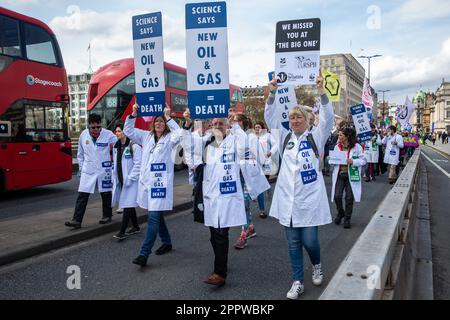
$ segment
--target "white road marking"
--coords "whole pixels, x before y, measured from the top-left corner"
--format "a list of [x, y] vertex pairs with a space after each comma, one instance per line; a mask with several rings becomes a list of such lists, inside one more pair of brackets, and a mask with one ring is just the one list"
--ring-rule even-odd
[[447, 172], [441, 167], [437, 164], [423, 152], [422, 151], [422, 155], [436, 167], [441, 171], [450, 179], [450, 174]]

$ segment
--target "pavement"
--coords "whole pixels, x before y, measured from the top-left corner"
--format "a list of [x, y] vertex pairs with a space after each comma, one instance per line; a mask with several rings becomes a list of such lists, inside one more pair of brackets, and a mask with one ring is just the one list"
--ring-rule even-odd
[[428, 179], [428, 190], [431, 236], [432, 265], [433, 275], [433, 295], [435, 300], [450, 300], [450, 243], [447, 238], [450, 233], [449, 209], [450, 205], [449, 191], [450, 189], [450, 152], [443, 154], [446, 151], [450, 151], [450, 144], [443, 145], [438, 143], [434, 146], [428, 144], [421, 147], [422, 151], [428, 158], [423, 157], [423, 163], [426, 168]]
[[448, 158], [450, 158], [450, 143], [444, 144], [442, 144], [441, 140], [436, 140], [436, 141], [435, 145], [431, 144], [433, 143], [429, 141], [428, 140], [426, 146], [431, 148], [447, 157]]
[[[41, 211], [37, 214], [23, 213], [11, 215], [7, 212], [1, 215], [0, 250], [0, 266], [66, 246], [119, 230], [121, 225], [122, 215], [115, 214], [114, 209], [112, 222], [101, 226], [98, 222], [102, 215], [102, 206], [98, 194], [94, 194], [88, 205], [81, 229], [74, 230], [63, 225], [65, 221], [71, 220], [75, 202], [71, 201], [67, 205], [45, 211]], [[185, 184], [175, 184], [174, 191], [174, 210], [170, 213], [177, 213], [192, 207], [192, 186]], [[143, 223], [147, 218], [147, 211], [137, 208], [138, 222]], [[32, 209], [34, 200], [30, 198], [30, 203], [22, 205], [25, 210], [41, 210], [39, 205]], [[13, 208], [8, 209], [8, 203], [3, 202], [5, 211], [13, 211]], [[52, 201], [59, 201], [56, 195]], [[72, 196], [76, 196], [76, 191], [72, 191]], [[21, 207], [15, 203], [15, 207]]]

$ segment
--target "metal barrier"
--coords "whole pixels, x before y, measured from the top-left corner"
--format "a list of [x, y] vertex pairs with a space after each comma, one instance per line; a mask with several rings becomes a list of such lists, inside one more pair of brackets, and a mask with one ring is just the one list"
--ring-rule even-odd
[[[324, 300], [366, 300], [389, 299], [394, 298], [393, 289], [397, 281], [400, 268], [407, 268], [408, 272], [412, 272], [409, 261], [404, 262], [403, 257], [406, 251], [410, 252], [411, 248], [406, 249], [407, 238], [410, 225], [411, 214], [417, 205], [417, 194], [416, 190], [419, 168], [420, 149], [417, 149], [407, 164], [396, 183], [380, 205], [369, 223], [340, 266], [319, 299]], [[413, 254], [405, 254], [409, 259]]]

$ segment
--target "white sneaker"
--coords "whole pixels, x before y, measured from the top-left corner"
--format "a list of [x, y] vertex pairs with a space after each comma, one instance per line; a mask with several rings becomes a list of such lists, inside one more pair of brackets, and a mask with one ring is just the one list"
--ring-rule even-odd
[[300, 295], [304, 292], [304, 285], [299, 281], [294, 281], [291, 288], [288, 292], [287, 294], [287, 298], [292, 300], [297, 299], [298, 299]]
[[119, 214], [123, 213], [123, 208], [118, 208], [116, 211], [117, 214]]
[[323, 280], [323, 274], [321, 269], [321, 265], [320, 263], [316, 265], [313, 265], [312, 268], [312, 281], [314, 285], [319, 286], [320, 286]]

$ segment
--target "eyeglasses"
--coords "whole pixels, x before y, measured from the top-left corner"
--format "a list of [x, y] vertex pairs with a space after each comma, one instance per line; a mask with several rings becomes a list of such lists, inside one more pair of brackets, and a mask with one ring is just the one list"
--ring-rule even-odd
[[100, 126], [90, 126], [90, 129], [94, 129], [92, 130], [98, 129], [96, 130], [103, 128]]

